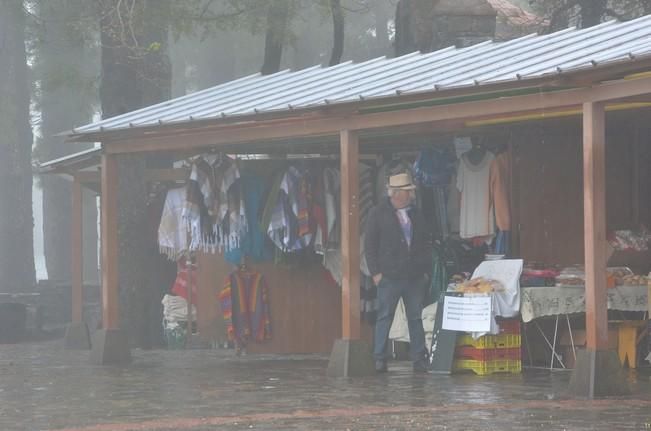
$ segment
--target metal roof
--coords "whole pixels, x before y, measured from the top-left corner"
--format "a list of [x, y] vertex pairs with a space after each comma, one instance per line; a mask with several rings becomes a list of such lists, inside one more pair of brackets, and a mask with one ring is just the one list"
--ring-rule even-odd
[[79, 152], [67, 155], [62, 157], [38, 164], [38, 169], [40, 173], [49, 173], [58, 171], [67, 168], [74, 169], [94, 167], [99, 166], [100, 158], [102, 152], [101, 148], [91, 148]]
[[575, 72], [620, 62], [634, 61], [642, 57], [651, 57], [651, 15], [625, 22], [609, 21], [593, 27], [579, 30], [572, 28], [545, 35], [534, 34], [504, 42], [486, 42], [463, 48], [452, 47], [426, 54], [414, 53], [395, 58], [378, 58], [359, 63], [348, 62], [330, 67], [317, 66], [293, 72], [287, 70], [266, 76], [255, 74], [145, 108], [74, 129], [70, 134], [78, 135], [168, 124], [177, 124], [235, 116], [240, 117], [318, 107], [342, 103], [453, 89], [545, 77], [554, 74]]

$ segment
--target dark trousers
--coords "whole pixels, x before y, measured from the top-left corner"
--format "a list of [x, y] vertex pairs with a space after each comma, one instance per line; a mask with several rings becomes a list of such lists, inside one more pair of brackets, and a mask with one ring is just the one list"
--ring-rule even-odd
[[402, 296], [405, 307], [410, 339], [410, 357], [413, 362], [420, 361], [426, 357], [425, 336], [422, 321], [422, 308], [424, 299], [426, 282], [423, 278], [415, 281], [401, 280], [391, 280], [383, 277], [377, 288], [377, 294], [379, 306], [375, 327], [374, 346], [374, 360], [386, 360], [386, 353], [389, 333], [399, 300]]

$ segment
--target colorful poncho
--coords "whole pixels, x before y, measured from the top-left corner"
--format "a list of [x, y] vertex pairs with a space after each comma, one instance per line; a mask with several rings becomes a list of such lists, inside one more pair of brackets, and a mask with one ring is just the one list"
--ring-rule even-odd
[[219, 297], [223, 315], [227, 326], [227, 333], [230, 340], [235, 342], [238, 348], [242, 348], [246, 346], [249, 340], [260, 342], [271, 338], [271, 327], [268, 288], [265, 280], [260, 273], [245, 271], [235, 271], [228, 276]]

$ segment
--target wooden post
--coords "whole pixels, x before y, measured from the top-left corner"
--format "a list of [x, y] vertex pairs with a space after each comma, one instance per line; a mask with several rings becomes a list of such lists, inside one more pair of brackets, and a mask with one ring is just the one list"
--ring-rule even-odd
[[584, 232], [586, 285], [585, 289], [586, 309], [586, 349], [592, 351], [603, 351], [608, 349], [608, 326], [606, 280], [606, 220], [605, 185], [605, 112], [603, 103], [584, 103], [583, 108], [583, 151], [584, 173]]
[[101, 183], [101, 229], [102, 285], [103, 329], [118, 329], [119, 322], [118, 305], [118, 221], [117, 217], [118, 203], [117, 199], [118, 185], [118, 176], [116, 155], [102, 154]]
[[359, 141], [356, 132], [344, 130], [340, 132], [341, 172], [341, 254], [343, 272], [342, 283], [342, 338], [349, 340], [360, 340], [360, 250], [359, 209], [358, 205], [359, 179], [358, 165], [359, 159]]
[[83, 229], [82, 223], [83, 217], [83, 191], [81, 182], [75, 176], [72, 186], [72, 206], [71, 229], [71, 250], [72, 254], [71, 259], [72, 293], [72, 323], [81, 323], [83, 319], [83, 247], [82, 243]]

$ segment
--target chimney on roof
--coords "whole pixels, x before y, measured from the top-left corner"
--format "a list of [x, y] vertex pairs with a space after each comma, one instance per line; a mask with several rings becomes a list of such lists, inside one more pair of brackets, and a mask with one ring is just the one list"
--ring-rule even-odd
[[494, 39], [496, 30], [496, 21], [497, 13], [487, 0], [441, 0], [434, 9], [433, 32], [433, 46], [439, 49], [451, 46], [465, 47], [489, 40]]

